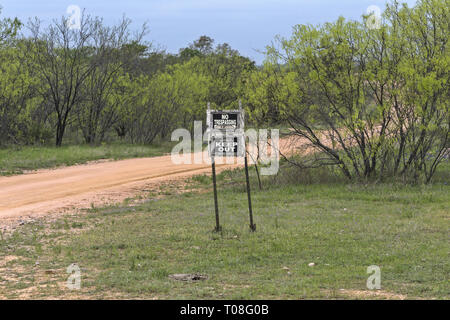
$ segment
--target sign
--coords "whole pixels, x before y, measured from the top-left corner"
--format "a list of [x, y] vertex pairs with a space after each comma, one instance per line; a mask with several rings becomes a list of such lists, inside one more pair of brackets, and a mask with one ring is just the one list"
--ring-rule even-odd
[[237, 137], [229, 138], [225, 137], [225, 139], [217, 141], [216, 139], [214, 142], [215, 155], [222, 153], [225, 154], [237, 154], [238, 150], [238, 139]]
[[233, 131], [239, 130], [243, 131], [244, 127], [244, 116], [242, 110], [207, 110], [207, 124], [210, 130], [214, 132], [224, 132], [222, 133], [229, 132], [234, 133]]
[[219, 218], [219, 214], [217, 194], [215, 162], [214, 157], [217, 156], [221, 157], [225, 156], [244, 157], [247, 190], [250, 222], [250, 227], [251, 231], [256, 231], [256, 226], [253, 222], [253, 217], [251, 201], [250, 188], [247, 157], [246, 153], [244, 129], [244, 115], [240, 99], [239, 101], [239, 110], [210, 110], [210, 104], [208, 103], [207, 117], [208, 133], [208, 151], [212, 159], [211, 163], [212, 171], [214, 198], [216, 225], [215, 231], [220, 233], [221, 229]]
[[215, 139], [212, 143], [212, 149], [214, 149], [210, 152], [216, 156], [234, 156], [236, 157], [243, 153], [239, 150], [243, 147], [239, 140], [239, 137], [228, 137], [226, 136], [222, 139]]
[[209, 145], [209, 155], [212, 156], [225, 157], [223, 156], [241, 157], [245, 155], [244, 126], [244, 118], [242, 110], [207, 110], [207, 121], [209, 133], [208, 141]]
[[237, 113], [215, 112], [217, 113], [212, 113], [212, 128], [215, 130], [236, 130], [238, 127], [238, 113]]

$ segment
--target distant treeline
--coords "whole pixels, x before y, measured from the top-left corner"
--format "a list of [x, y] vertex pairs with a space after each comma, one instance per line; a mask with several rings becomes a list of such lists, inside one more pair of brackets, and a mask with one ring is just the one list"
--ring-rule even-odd
[[[44, 28], [38, 20], [31, 21], [25, 26], [18, 20], [0, 19], [0, 144], [42, 144], [51, 141], [60, 147], [67, 133], [94, 145], [110, 139], [121, 139], [134, 143], [151, 143], [157, 139], [167, 139], [176, 127], [192, 128], [194, 120], [205, 120], [205, 104], [210, 101], [212, 109], [236, 108], [239, 98], [243, 101], [251, 125], [263, 127], [281, 124], [290, 127], [292, 133], [302, 138], [315, 151], [301, 161], [290, 161], [301, 168], [333, 165], [349, 178], [361, 178], [399, 176], [430, 181], [438, 165], [449, 155], [449, 82], [450, 68], [449, 41], [449, 0], [419, 0], [413, 9], [393, 1], [389, 3], [381, 16], [364, 16], [361, 21], [348, 21], [343, 18], [319, 26], [295, 25], [291, 38], [276, 38], [273, 45], [267, 47], [267, 56], [263, 66], [259, 66], [226, 44], [215, 44], [213, 39], [203, 36], [176, 54], [166, 53], [143, 41], [147, 29], [145, 25], [139, 32], [131, 32], [128, 18], [115, 26], [106, 26], [101, 19], [82, 14], [80, 29], [71, 29], [64, 18]], [[28, 28], [27, 37], [19, 35], [21, 28]]]
[[44, 29], [39, 20], [31, 21], [26, 26], [31, 36], [25, 37], [16, 36], [22, 23], [16, 20], [3, 20], [0, 41], [0, 144], [23, 144], [48, 143], [51, 139], [58, 146], [62, 145], [67, 129], [79, 136], [87, 143], [96, 144], [115, 137], [134, 143], [151, 143], [157, 138], [165, 138], [177, 127], [191, 128], [194, 120], [204, 120], [206, 101], [210, 101], [214, 107], [235, 104], [243, 89], [241, 82], [243, 75], [256, 70], [254, 62], [242, 56], [227, 44], [214, 45], [214, 39], [203, 36], [188, 47], [180, 50], [179, 54], [169, 54], [154, 48], [142, 40], [147, 31], [145, 26], [137, 33], [132, 33], [129, 27], [131, 20], [125, 19], [116, 26], [105, 26], [100, 18], [93, 18], [84, 14], [79, 29], [71, 29], [64, 17]]

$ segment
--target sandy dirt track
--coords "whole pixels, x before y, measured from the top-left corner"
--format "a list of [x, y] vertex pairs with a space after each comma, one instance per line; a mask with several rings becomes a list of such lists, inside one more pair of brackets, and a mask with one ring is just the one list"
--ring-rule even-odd
[[[55, 169], [43, 170], [16, 176], [0, 177], [0, 220], [15, 218], [22, 216], [38, 215], [57, 210], [66, 210], [72, 208], [84, 208], [94, 204], [116, 202], [135, 195], [140, 191], [145, 190], [148, 185], [160, 183], [165, 181], [189, 177], [197, 174], [210, 173], [211, 169], [210, 164], [183, 164], [179, 165], [172, 163], [170, 155], [165, 156], [93, 163]], [[236, 164], [221, 164], [216, 166], [218, 172], [227, 168], [236, 167]]]
[[[116, 161], [103, 161], [86, 164], [54, 169], [44, 169], [21, 175], [5, 177], [0, 177], [0, 226], [12, 221], [16, 221], [25, 217], [35, 217], [51, 213], [59, 213], [76, 209], [88, 208], [93, 205], [97, 206], [120, 202], [127, 198], [132, 198], [146, 191], [155, 190], [155, 186], [174, 181], [180, 182], [193, 175], [211, 173], [210, 163], [194, 164], [173, 164], [170, 155], [156, 157], [131, 159]], [[243, 161], [240, 157], [240, 163], [228, 164], [216, 164], [217, 172], [242, 165]], [[280, 142], [280, 150], [291, 149], [296, 143], [283, 138]], [[203, 153], [203, 158], [207, 159], [207, 154]], [[193, 153], [190, 159], [194, 159]]]

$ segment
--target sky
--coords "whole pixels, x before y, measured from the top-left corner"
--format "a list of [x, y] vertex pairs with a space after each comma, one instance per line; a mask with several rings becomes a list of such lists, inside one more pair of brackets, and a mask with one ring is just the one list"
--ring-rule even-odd
[[[138, 29], [146, 21], [150, 30], [145, 40], [149, 41], [171, 53], [177, 53], [179, 48], [187, 47], [192, 42], [202, 35], [206, 35], [214, 39], [216, 43], [228, 43], [233, 48], [239, 50], [241, 54], [255, 60], [259, 65], [264, 59], [262, 52], [273, 40], [276, 35], [288, 37], [291, 33], [293, 26], [299, 24], [315, 24], [336, 20], [340, 15], [350, 19], [360, 19], [370, 6], [377, 6], [383, 10], [387, 0], [146, 0], [73, 0], [69, 1], [61, 0], [0, 0], [0, 6], [3, 8], [0, 17], [17, 17], [23, 22], [27, 22], [29, 18], [37, 17], [47, 23], [64, 15], [70, 5], [77, 5], [91, 15], [103, 17], [106, 24], [113, 24], [118, 22], [124, 14], [133, 21], [132, 27]], [[416, 0], [402, 0], [412, 6]]]

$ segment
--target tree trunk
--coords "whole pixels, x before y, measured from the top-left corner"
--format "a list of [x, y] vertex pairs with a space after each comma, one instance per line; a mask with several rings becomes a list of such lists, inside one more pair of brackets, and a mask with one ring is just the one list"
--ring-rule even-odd
[[66, 125], [66, 123], [62, 122], [58, 122], [57, 126], [56, 135], [55, 145], [58, 147], [60, 147], [62, 144], [64, 134]]

